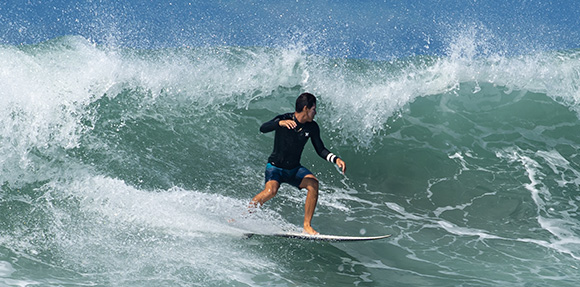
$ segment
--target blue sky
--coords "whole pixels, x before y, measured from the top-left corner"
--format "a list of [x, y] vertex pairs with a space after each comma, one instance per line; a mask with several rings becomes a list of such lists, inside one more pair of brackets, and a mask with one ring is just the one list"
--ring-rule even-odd
[[219, 45], [246, 46], [286, 46], [297, 42], [306, 43], [313, 51], [340, 57], [380, 58], [418, 54], [444, 54], [446, 45], [464, 29], [474, 29], [482, 33], [481, 37], [489, 37], [491, 42], [497, 42], [497, 49], [508, 49], [515, 53], [541, 49], [562, 49], [577, 48], [580, 41], [580, 6], [574, 1], [501, 1], [497, 0], [381, 1], [354, 0], [344, 1], [265, 1], [167, 1], [163, 0], [117, 1], [103, 0], [81, 1], [47, 0], [7, 0], [0, 2], [0, 43], [12, 45], [36, 43], [64, 35], [79, 35], [103, 45], [148, 48]]

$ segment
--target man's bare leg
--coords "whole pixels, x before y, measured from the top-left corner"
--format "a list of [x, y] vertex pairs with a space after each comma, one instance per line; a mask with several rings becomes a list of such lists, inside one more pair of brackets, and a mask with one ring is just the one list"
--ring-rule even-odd
[[258, 207], [258, 205], [262, 206], [265, 202], [271, 199], [276, 195], [278, 190], [281, 184], [274, 180], [269, 180], [271, 181], [266, 182], [264, 190], [262, 191], [254, 197], [250, 203], [250, 208], [254, 208]]
[[307, 195], [305, 204], [304, 227], [304, 232], [311, 234], [320, 234], [312, 228], [311, 223], [314, 212], [317, 204], [318, 196], [318, 180], [314, 176], [310, 174], [305, 177], [300, 184], [300, 188], [307, 188]]

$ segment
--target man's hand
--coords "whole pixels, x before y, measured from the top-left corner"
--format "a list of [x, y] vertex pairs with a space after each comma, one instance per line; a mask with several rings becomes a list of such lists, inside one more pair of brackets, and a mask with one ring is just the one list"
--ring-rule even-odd
[[297, 123], [293, 120], [282, 120], [280, 121], [279, 122], [279, 126], [288, 128], [289, 129], [293, 129], [297, 127]]
[[339, 158], [337, 158], [336, 163], [337, 166], [341, 169], [343, 174], [345, 173], [346, 169], [346, 165], [344, 161]]

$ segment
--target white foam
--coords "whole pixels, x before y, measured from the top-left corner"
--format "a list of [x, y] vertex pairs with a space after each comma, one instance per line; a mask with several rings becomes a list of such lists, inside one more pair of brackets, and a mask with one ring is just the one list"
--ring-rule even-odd
[[[25, 47], [21, 50], [11, 47], [0, 47], [0, 60], [3, 64], [0, 68], [0, 113], [0, 153], [2, 159], [0, 163], [5, 181], [24, 180], [42, 180], [42, 178], [25, 179], [32, 174], [25, 171], [40, 171], [43, 167], [36, 155], [47, 153], [55, 155], [61, 149], [76, 148], [84, 131], [90, 127], [80, 123], [94, 120], [85, 107], [99, 97], [103, 95], [110, 83], [115, 81], [111, 72], [116, 65], [116, 59], [108, 55], [80, 37], [71, 37], [51, 41], [34, 46]], [[45, 174], [49, 177], [50, 171], [44, 170], [38, 175]]]
[[[320, 95], [322, 100], [331, 110], [330, 114], [320, 114], [320, 118], [329, 122], [328, 128], [340, 134], [342, 139], [348, 139], [362, 146], [369, 146], [375, 137], [383, 135], [388, 131], [388, 122], [410, 103], [414, 102], [417, 98], [449, 93], [458, 96], [484, 96], [481, 92], [481, 84], [490, 84], [507, 93], [514, 91], [528, 91], [545, 94], [576, 111], [580, 118], [580, 94], [578, 73], [580, 62], [576, 52], [556, 53], [540, 53], [518, 56], [507, 56], [495, 51], [485, 39], [490, 39], [490, 32], [483, 29], [467, 29], [452, 34], [449, 41], [447, 55], [440, 57], [422, 57], [388, 62], [363, 62], [359, 65], [354, 61], [336, 61], [324, 64], [326, 59], [311, 60], [316, 64], [308, 64], [306, 69], [316, 68], [310, 71], [310, 78], [307, 87]], [[463, 82], [475, 87], [473, 91], [461, 91]]]
[[463, 236], [476, 236], [482, 239], [503, 239], [499, 237], [491, 234], [489, 234], [483, 230], [472, 228], [460, 227], [450, 222], [442, 220], [438, 220], [437, 224], [447, 231], [452, 234]]
[[397, 212], [403, 216], [403, 218], [413, 220], [424, 220], [425, 218], [421, 216], [413, 214], [408, 212], [401, 206], [396, 203], [392, 202], [385, 202], [385, 205], [389, 208]]
[[[226, 280], [243, 280], [245, 272], [261, 273], [274, 267], [274, 263], [258, 254], [243, 242], [243, 232], [269, 232], [278, 231], [288, 226], [276, 213], [260, 210], [252, 215], [247, 213], [248, 201], [197, 191], [186, 190], [175, 187], [167, 190], [147, 191], [137, 189], [120, 180], [101, 176], [77, 176], [76, 180], [54, 181], [45, 185], [41, 190], [46, 194], [39, 200], [46, 203], [39, 205], [53, 221], [48, 227], [43, 237], [53, 252], [63, 259], [64, 267], [81, 272], [103, 272], [113, 280], [130, 280], [134, 276], [140, 280], [153, 274], [140, 273], [149, 268], [166, 269], [166, 275], [180, 268], [192, 269], [192, 275], [212, 274], [210, 278]], [[45, 248], [37, 243], [34, 248]]]
[[362, 146], [370, 145], [372, 140], [386, 131], [388, 121], [416, 98], [459, 91], [461, 83], [489, 83], [515, 90], [543, 92], [577, 110], [578, 80], [573, 76], [579, 62], [573, 54], [541, 53], [511, 58], [493, 53], [481, 53], [487, 45], [481, 36], [485, 32], [469, 30], [458, 34], [450, 41], [448, 55], [438, 58], [420, 57], [389, 62], [362, 61], [333, 59], [307, 54], [305, 45], [297, 44], [277, 49], [224, 47], [150, 51], [114, 50], [99, 48], [79, 37], [69, 37], [21, 50], [10, 47], [2, 47], [2, 61], [7, 63], [0, 68], [0, 100], [8, 104], [4, 106], [5, 113], [28, 118], [7, 121], [1, 136], [15, 140], [22, 156], [28, 145], [58, 144], [66, 149], [78, 145], [78, 138], [86, 127], [80, 124], [80, 119], [91, 121], [84, 106], [105, 95], [115, 97], [123, 88], [140, 88], [150, 96], [139, 100], [144, 102], [170, 99], [204, 108], [225, 105], [247, 108], [258, 99], [267, 97], [281, 87], [290, 88], [297, 87], [315, 93], [328, 111], [320, 113], [319, 120], [331, 130], [341, 135], [340, 139], [353, 141]]
[[[529, 179], [529, 183], [524, 184], [537, 208], [537, 213], [536, 217], [539, 227], [553, 235], [549, 242], [535, 240], [529, 241], [545, 247], [552, 248], [558, 251], [569, 255], [576, 259], [580, 259], [580, 231], [577, 227], [579, 221], [571, 214], [575, 214], [578, 209], [578, 205], [572, 200], [565, 202], [559, 202], [565, 194], [553, 195], [548, 188], [545, 181], [549, 179], [542, 170], [548, 168], [553, 172], [557, 174], [562, 174], [563, 179], [565, 173], [577, 174], [577, 171], [570, 166], [569, 162], [562, 157], [557, 151], [536, 151], [532, 152], [519, 149], [509, 149], [503, 152], [498, 152], [498, 157], [506, 158], [513, 162], [519, 162], [522, 166]], [[570, 183], [576, 184], [574, 180], [557, 180], [560, 186]], [[537, 160], [544, 160], [547, 165], [540, 164]], [[536, 160], [531, 157], [538, 157]]]
[[17, 271], [12, 265], [11, 263], [4, 261], [0, 261], [0, 285], [3, 286], [19, 286], [24, 287], [34, 285], [41, 285], [41, 283], [39, 282], [33, 281], [29, 279], [25, 280], [20, 280], [11, 278], [12, 274]]
[[[580, 186], [580, 172], [572, 167], [569, 161], [567, 160], [556, 150], [546, 151], [540, 150], [536, 152], [536, 156], [540, 157], [545, 160], [546, 164], [551, 168], [553, 173], [561, 176], [561, 179], [557, 181], [559, 186], [562, 187], [572, 184], [574, 187]], [[568, 175], [570, 172], [572, 176]]]
[[9, 277], [15, 270], [12, 265], [8, 262], [2, 261], [0, 261], [0, 277]]

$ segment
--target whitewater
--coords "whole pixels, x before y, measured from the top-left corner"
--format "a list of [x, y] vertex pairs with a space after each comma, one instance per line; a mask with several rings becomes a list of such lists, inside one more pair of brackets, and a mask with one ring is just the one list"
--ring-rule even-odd
[[[576, 49], [532, 49], [517, 53], [496, 48], [492, 33], [468, 28], [451, 33], [441, 53], [380, 57], [352, 57], [321, 52], [323, 45], [307, 36], [277, 45], [208, 45], [147, 48], [105, 43], [75, 34], [30, 43], [0, 44], [0, 286], [538, 286], [577, 286], [580, 281], [580, 51]], [[312, 226], [321, 233], [344, 235], [393, 235], [390, 239], [360, 243], [336, 243], [301, 241], [279, 238], [245, 238], [242, 234], [300, 230], [306, 193], [284, 184], [276, 197], [254, 213], [248, 213], [248, 201], [263, 188], [264, 165], [272, 149], [273, 135], [259, 133], [260, 124], [292, 109], [297, 95], [309, 91], [318, 97], [317, 120], [325, 145], [347, 163], [346, 175], [319, 157], [307, 143], [301, 163], [313, 171], [320, 181], [321, 193]]]

